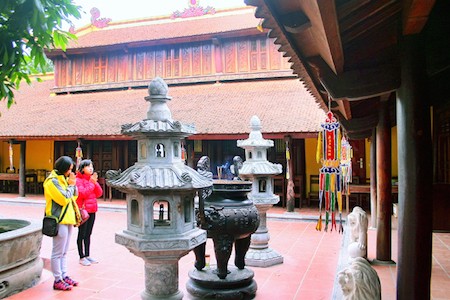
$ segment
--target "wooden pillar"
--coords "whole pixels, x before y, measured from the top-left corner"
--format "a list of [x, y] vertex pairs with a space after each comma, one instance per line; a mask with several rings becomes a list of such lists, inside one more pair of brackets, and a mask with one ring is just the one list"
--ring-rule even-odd
[[370, 147], [370, 191], [371, 217], [371, 221], [370, 225], [373, 229], [377, 227], [377, 173], [376, 144], [377, 146], [376, 139], [376, 128], [374, 128], [372, 132], [371, 142]]
[[423, 48], [425, 43], [418, 34], [404, 37], [401, 43], [401, 80], [402, 84], [398, 91], [397, 102], [398, 156], [399, 184], [398, 243], [397, 294], [398, 300], [430, 299], [431, 258], [432, 250], [432, 163], [430, 107], [427, 100], [428, 95], [426, 83], [425, 57]]
[[19, 142], [20, 146], [20, 152], [19, 171], [19, 196], [21, 197], [25, 197], [25, 193], [26, 177], [25, 179], [26, 171], [25, 167], [26, 165], [26, 143], [24, 140], [23, 142]]
[[300, 194], [299, 204], [299, 207], [301, 207], [306, 194], [305, 192], [306, 188], [305, 181], [306, 183], [306, 164], [305, 159], [306, 155], [305, 148], [305, 139], [298, 139], [297, 142], [298, 140], [297, 154], [292, 156], [294, 160], [293, 162], [293, 166], [297, 165], [298, 166], [297, 173], [300, 177], [300, 180], [298, 180], [293, 184], [297, 184], [301, 186], [297, 187]]
[[194, 141], [187, 142], [187, 140], [186, 139], [185, 148], [186, 146], [187, 158], [187, 165], [192, 168], [196, 168], [196, 166], [194, 166], [195, 152], [194, 145]]
[[376, 256], [376, 260], [383, 263], [391, 263], [391, 234], [392, 196], [391, 173], [391, 129], [389, 117], [389, 109], [388, 100], [384, 101], [380, 101], [379, 119], [376, 131], [376, 151], [377, 181], [377, 233]]

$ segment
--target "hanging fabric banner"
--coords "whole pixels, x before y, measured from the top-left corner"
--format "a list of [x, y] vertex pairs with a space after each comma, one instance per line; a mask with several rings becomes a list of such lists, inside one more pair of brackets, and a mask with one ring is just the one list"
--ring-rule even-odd
[[340, 163], [342, 175], [343, 183], [343, 188], [342, 193], [347, 196], [350, 194], [349, 185], [350, 182], [352, 182], [352, 164], [351, 160], [353, 156], [353, 153], [352, 148], [345, 136], [343, 136], [341, 142], [341, 156]]
[[286, 179], [289, 180], [290, 178], [290, 171], [289, 167], [290, 163], [290, 152], [289, 148], [288, 141], [285, 142], [286, 146], [286, 151], [285, 149], [286, 153]]
[[13, 159], [13, 142], [10, 142], [9, 145], [9, 170], [12, 171], [14, 170]]
[[291, 155], [289, 146], [289, 142], [287, 140], [285, 141], [286, 147], [286, 178], [287, 182], [286, 193], [286, 203], [287, 211], [290, 212], [294, 212], [295, 202], [295, 193], [294, 189], [295, 189], [293, 177], [293, 170], [291, 170]]
[[324, 230], [328, 231], [328, 225], [331, 220], [331, 230], [336, 229], [336, 211], [338, 210], [340, 214], [340, 223], [339, 232], [343, 232], [342, 219], [341, 210], [342, 212], [342, 175], [340, 166], [341, 150], [341, 133], [340, 124], [336, 119], [331, 111], [328, 111], [325, 123], [321, 124], [321, 130], [318, 137], [318, 144], [316, 156], [317, 162], [322, 164], [319, 174], [319, 219], [316, 226], [316, 230], [321, 231], [322, 227], [322, 205], [324, 202], [325, 216], [325, 226]]
[[75, 155], [76, 159], [76, 169], [77, 171], [79, 167], [83, 156], [82, 149], [80, 143], [81, 142], [78, 142], [78, 146], [77, 146]]

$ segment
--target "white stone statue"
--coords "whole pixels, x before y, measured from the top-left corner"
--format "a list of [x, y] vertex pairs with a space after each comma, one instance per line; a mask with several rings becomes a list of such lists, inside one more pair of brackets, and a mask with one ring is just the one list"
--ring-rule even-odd
[[350, 241], [347, 250], [349, 256], [352, 259], [359, 257], [367, 258], [367, 242], [368, 220], [367, 215], [365, 211], [361, 207], [355, 206], [352, 211], [347, 217], [348, 223], [350, 230]]
[[381, 287], [379, 278], [377, 272], [373, 269], [368, 261], [361, 257], [357, 257], [352, 262], [350, 266], [338, 273], [338, 283], [340, 284], [343, 294], [343, 300], [381, 300]]

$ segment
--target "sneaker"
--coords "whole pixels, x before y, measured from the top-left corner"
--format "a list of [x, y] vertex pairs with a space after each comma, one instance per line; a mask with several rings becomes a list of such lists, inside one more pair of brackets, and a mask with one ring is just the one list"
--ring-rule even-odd
[[98, 262], [98, 261], [90, 257], [86, 257], [87, 260], [92, 264], [97, 264]]
[[67, 276], [65, 277], [64, 278], [64, 282], [65, 282], [70, 285], [73, 286], [78, 286], [78, 282], [74, 280]]
[[72, 289], [72, 285], [69, 284], [62, 280], [59, 280], [54, 282], [53, 289], [55, 290], [70, 291]]
[[90, 266], [91, 264], [91, 262], [85, 257], [83, 258], [81, 258], [79, 262], [81, 265], [86, 266]]

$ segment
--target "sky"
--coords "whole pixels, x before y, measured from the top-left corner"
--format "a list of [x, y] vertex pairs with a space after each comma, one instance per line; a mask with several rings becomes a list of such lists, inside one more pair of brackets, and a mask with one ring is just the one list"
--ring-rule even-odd
[[[114, 21], [126, 20], [156, 16], [170, 15], [177, 10], [181, 12], [185, 9], [189, 7], [189, 0], [128, 0], [124, 1], [114, 0], [74, 0], [74, 3], [82, 7], [81, 14], [83, 18], [73, 21], [75, 28], [79, 28], [90, 23], [90, 11], [93, 6], [100, 10], [100, 18], [110, 18]], [[211, 6], [217, 10], [220, 9], [246, 6], [243, 0], [197, 0], [200, 6], [205, 8]]]

